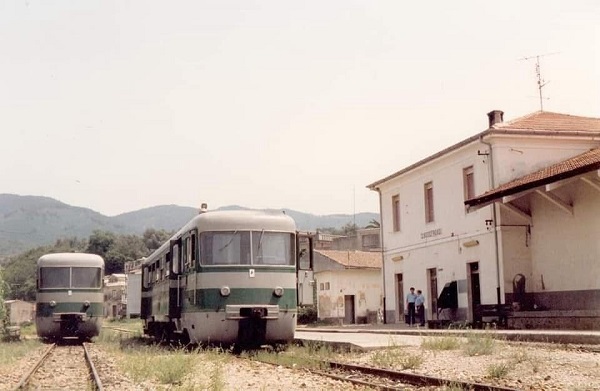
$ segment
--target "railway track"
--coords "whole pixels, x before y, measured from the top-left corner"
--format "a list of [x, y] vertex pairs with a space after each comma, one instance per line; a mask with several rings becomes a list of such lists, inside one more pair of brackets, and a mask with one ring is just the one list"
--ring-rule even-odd
[[[315, 360], [315, 366], [310, 368], [303, 367], [302, 370], [307, 370], [315, 374], [332, 378], [337, 380], [349, 382], [353, 384], [376, 389], [390, 391], [416, 389], [422, 390], [431, 389], [439, 389], [439, 387], [451, 387], [455, 389], [474, 391], [517, 391], [516, 389], [477, 383], [454, 380], [385, 369], [324, 360]], [[264, 361], [252, 357], [251, 360], [253, 360], [273, 365], [281, 365], [283, 364]], [[300, 369], [293, 366], [287, 366], [293, 369]]]
[[[327, 369], [321, 374], [328, 376], [351, 382], [358, 380], [357, 384], [361, 384], [384, 390], [405, 390], [407, 385], [419, 387], [436, 387], [451, 386], [462, 390], [483, 391], [518, 391], [514, 389], [489, 385], [441, 378], [398, 371], [359, 365], [348, 364], [332, 361], [324, 361], [324, 367]], [[359, 377], [365, 377], [367, 383], [362, 379]]]
[[53, 389], [74, 390], [93, 389], [102, 391], [103, 387], [85, 343], [67, 344], [58, 345], [55, 343], [50, 345], [34, 365], [21, 379], [14, 390], [36, 390]]

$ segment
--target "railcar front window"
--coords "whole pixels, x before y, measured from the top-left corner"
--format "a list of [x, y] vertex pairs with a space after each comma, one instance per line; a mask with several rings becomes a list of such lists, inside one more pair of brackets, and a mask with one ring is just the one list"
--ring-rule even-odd
[[40, 270], [40, 288], [70, 288], [70, 267], [41, 267]]
[[294, 265], [293, 254], [293, 250], [292, 245], [293, 241], [292, 235], [288, 233], [268, 232], [261, 231], [259, 232], [252, 232], [253, 254], [253, 264], [260, 265]]
[[246, 265], [250, 264], [250, 232], [232, 231], [227, 232], [206, 232], [201, 235], [201, 257], [203, 264], [210, 265]]
[[98, 288], [102, 285], [100, 284], [101, 278], [101, 268], [79, 267], [72, 267], [72, 288]]
[[257, 231], [228, 231], [226, 232], [205, 232], [200, 235], [201, 255], [201, 262], [205, 265], [294, 265], [293, 248], [294, 241], [292, 234], [288, 233]]

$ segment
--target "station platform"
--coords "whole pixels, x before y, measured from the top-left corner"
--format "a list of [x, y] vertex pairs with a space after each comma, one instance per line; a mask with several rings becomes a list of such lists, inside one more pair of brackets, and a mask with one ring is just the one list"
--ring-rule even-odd
[[322, 342], [336, 346], [343, 349], [368, 350], [383, 348], [393, 346], [419, 346], [424, 337], [439, 336], [451, 336], [462, 337], [474, 333], [485, 333], [499, 339], [514, 341], [555, 343], [587, 345], [597, 345], [600, 352], [600, 331], [538, 330], [493, 330], [435, 329], [419, 328], [396, 324], [387, 325], [379, 324], [377, 325], [360, 325], [326, 326], [316, 327], [298, 326], [296, 330], [295, 339], [302, 343], [313, 342]]

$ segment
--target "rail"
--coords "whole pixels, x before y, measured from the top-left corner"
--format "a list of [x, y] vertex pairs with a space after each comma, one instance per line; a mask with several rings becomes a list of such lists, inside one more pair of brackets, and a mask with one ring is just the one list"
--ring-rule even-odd
[[[16, 386], [14, 390], [22, 390], [26, 387], [42, 365], [43, 365], [51, 354], [55, 351], [57, 344], [54, 343], [49, 346], [30, 369], [30, 370], [25, 373]], [[99, 376], [85, 343], [82, 343], [83, 353], [86, 365], [89, 371], [92, 382], [92, 386], [95, 390], [100, 391], [104, 390]]]

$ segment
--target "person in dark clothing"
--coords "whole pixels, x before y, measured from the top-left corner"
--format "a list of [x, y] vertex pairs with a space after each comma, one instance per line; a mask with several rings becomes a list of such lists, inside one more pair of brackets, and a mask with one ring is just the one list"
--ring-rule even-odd
[[417, 297], [414, 292], [414, 287], [410, 287], [410, 291], [407, 295], [406, 303], [406, 307], [408, 314], [408, 323], [411, 327], [415, 325], [416, 321], [415, 320], [415, 301]]
[[420, 326], [425, 326], [425, 309], [424, 305], [425, 299], [423, 295], [421, 290], [417, 290], [417, 294], [415, 300], [415, 306], [417, 315], [420, 321]]

